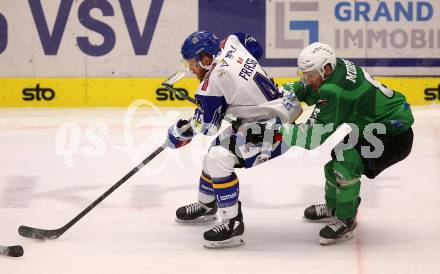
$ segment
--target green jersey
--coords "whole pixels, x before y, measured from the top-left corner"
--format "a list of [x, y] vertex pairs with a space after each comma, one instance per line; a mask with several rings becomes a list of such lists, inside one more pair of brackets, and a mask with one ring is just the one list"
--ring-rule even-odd
[[[299, 100], [309, 105], [315, 105], [315, 108], [307, 124], [292, 125], [282, 130], [284, 136], [292, 139], [288, 141], [292, 145], [297, 145], [311, 149], [321, 144], [341, 125], [345, 123], [356, 125], [359, 130], [359, 135], [363, 136], [365, 127], [373, 123], [381, 123], [386, 128], [386, 134], [393, 135], [399, 134], [410, 128], [414, 121], [410, 108], [403, 94], [392, 90], [382, 85], [361, 68], [348, 60], [337, 58], [336, 67], [332, 73], [321, 85], [315, 93], [310, 86], [305, 86], [301, 81], [284, 84], [283, 86], [286, 91], [295, 93]], [[298, 142], [302, 138], [303, 142]]]

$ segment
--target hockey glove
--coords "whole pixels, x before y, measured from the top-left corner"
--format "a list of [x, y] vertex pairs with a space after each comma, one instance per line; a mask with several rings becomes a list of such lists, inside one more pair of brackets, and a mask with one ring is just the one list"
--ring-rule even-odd
[[[246, 143], [250, 143], [255, 144], [263, 143], [265, 141], [270, 141], [274, 143], [281, 140], [281, 136], [279, 130], [282, 124], [280, 119], [277, 117], [270, 120], [262, 122], [253, 123], [248, 125], [244, 124], [246, 132]], [[269, 140], [264, 139], [266, 130], [268, 132], [269, 136], [265, 136], [272, 138]]]
[[175, 125], [171, 126], [168, 130], [168, 137], [167, 144], [169, 148], [175, 149], [179, 148], [189, 143], [194, 135], [194, 133], [191, 127], [190, 122], [191, 121], [181, 119], [177, 121]]

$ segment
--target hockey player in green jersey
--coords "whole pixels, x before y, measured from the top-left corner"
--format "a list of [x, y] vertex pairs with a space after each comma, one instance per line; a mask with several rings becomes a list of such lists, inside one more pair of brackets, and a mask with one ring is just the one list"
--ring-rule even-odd
[[332, 160], [327, 163], [324, 168], [325, 176], [325, 204], [313, 205], [305, 209], [304, 218], [311, 220], [317, 220], [327, 218], [335, 218], [320, 231], [320, 243], [326, 245], [341, 240], [351, 239], [356, 225], [356, 219], [357, 209], [360, 203], [359, 193], [361, 184], [360, 180], [361, 174], [373, 179], [385, 169], [407, 157], [411, 151], [413, 139], [413, 133], [411, 127], [414, 121], [409, 105], [403, 95], [386, 87], [374, 79], [364, 70], [348, 60], [337, 58], [333, 49], [325, 44], [316, 42], [303, 49], [298, 59], [298, 72], [302, 81], [284, 84], [283, 88], [290, 92], [294, 92], [300, 101], [304, 102], [308, 105], [315, 105], [315, 108], [307, 123], [296, 125], [285, 125], [282, 129], [283, 139], [292, 145], [302, 146], [307, 149], [313, 149], [322, 144], [341, 124], [349, 124], [352, 129], [351, 133], [339, 144], [332, 150]]

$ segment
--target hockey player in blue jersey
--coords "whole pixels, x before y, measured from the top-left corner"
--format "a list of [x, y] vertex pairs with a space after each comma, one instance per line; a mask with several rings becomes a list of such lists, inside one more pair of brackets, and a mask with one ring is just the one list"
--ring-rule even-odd
[[[243, 244], [244, 223], [239, 200], [239, 181], [234, 171], [235, 167], [252, 167], [282, 154], [288, 148], [275, 135], [277, 124], [294, 122], [302, 110], [293, 93], [281, 99], [277, 88], [266, 73], [259, 65], [257, 60], [262, 56], [263, 52], [260, 45], [253, 37], [243, 33], [234, 33], [220, 43], [216, 36], [206, 31], [193, 32], [185, 41], [181, 49], [181, 53], [189, 68], [201, 81], [195, 96], [199, 106], [190, 120], [180, 120], [168, 130], [168, 143], [170, 148], [178, 148], [189, 143], [195, 134], [216, 135], [226, 114], [235, 117], [240, 121], [240, 125], [230, 126], [218, 135], [203, 160], [203, 168], [199, 181], [198, 201], [180, 208], [176, 212], [176, 222], [203, 222], [216, 220], [218, 210], [223, 222], [204, 233], [205, 247], [212, 248], [235, 246]], [[261, 124], [254, 124], [259, 121], [269, 121]], [[252, 130], [246, 125], [253, 126]]]

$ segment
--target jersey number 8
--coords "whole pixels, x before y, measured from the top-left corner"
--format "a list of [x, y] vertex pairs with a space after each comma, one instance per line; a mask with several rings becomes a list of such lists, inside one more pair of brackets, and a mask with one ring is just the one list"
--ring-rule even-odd
[[389, 98], [393, 97], [394, 93], [395, 92], [391, 89], [385, 86], [376, 80], [367, 72], [363, 69], [362, 69], [365, 79], [369, 82], [375, 87], [379, 89], [385, 96]]

